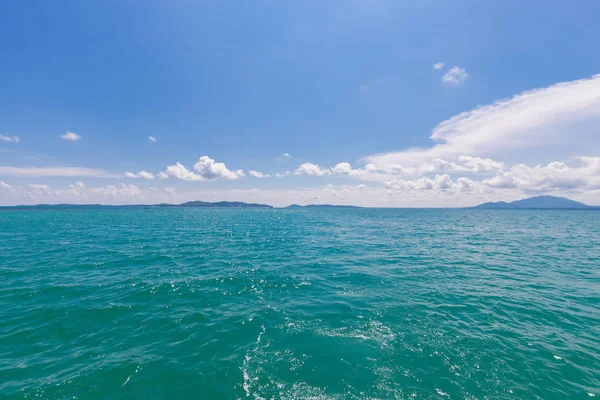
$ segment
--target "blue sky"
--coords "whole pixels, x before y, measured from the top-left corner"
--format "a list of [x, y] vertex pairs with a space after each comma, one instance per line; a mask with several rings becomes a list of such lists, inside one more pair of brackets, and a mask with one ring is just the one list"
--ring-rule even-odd
[[[564, 195], [598, 205], [600, 182], [599, 134], [600, 108], [600, 54], [598, 50], [600, 2], [583, 0], [575, 5], [557, 1], [341, 1], [319, 2], [59, 1], [48, 2], [6, 1], [0, 3], [0, 169], [0, 204], [80, 202], [127, 203], [198, 200], [253, 200], [282, 206], [291, 203], [334, 203], [387, 206], [463, 206], [487, 200], [513, 199], [541, 193]], [[270, 177], [257, 178], [250, 170]]]

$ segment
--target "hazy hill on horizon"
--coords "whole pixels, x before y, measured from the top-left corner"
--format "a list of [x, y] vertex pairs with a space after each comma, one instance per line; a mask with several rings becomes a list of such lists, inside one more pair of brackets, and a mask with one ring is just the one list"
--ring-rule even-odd
[[[135, 208], [139, 207], [150, 208], [259, 208], [304, 209], [320, 209], [343, 208], [349, 209], [356, 208], [369, 208], [360, 206], [348, 205], [322, 204], [313, 204], [303, 205], [293, 204], [283, 207], [275, 207], [267, 204], [249, 203], [238, 201], [222, 201], [216, 202], [194, 201], [189, 201], [181, 204], [171, 204], [167, 203], [153, 204], [110, 205], [98, 204], [44, 204], [30, 205], [0, 206], [0, 209], [35, 209], [39, 210], [50, 209], [64, 209], [71, 208], [84, 209], [107, 208]], [[600, 206], [590, 206], [583, 203], [566, 198], [548, 195], [543, 195], [509, 202], [502, 201], [496, 202], [488, 202], [472, 207], [466, 207], [469, 209], [553, 209], [576, 210], [600, 210]]]
[[471, 208], [480, 209], [593, 209], [598, 207], [589, 206], [583, 203], [566, 198], [548, 195], [543, 195], [510, 202], [498, 201], [500, 202], [488, 202]]

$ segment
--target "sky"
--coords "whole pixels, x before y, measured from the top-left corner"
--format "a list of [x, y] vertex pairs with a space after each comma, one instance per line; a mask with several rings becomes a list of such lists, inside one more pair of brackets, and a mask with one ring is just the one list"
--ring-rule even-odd
[[542, 194], [562, 196], [600, 206], [600, 53], [598, 49], [600, 4], [597, 0], [563, 1], [400, 0], [290, 1], [150, 1], [4, 0], [0, 8], [0, 205], [57, 203], [145, 204], [227, 200], [265, 203], [277, 206], [324, 203], [384, 207], [465, 207], [488, 201], [509, 201]]

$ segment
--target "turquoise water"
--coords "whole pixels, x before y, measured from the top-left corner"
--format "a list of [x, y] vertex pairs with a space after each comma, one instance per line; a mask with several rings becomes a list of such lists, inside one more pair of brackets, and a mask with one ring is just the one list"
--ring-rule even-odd
[[600, 212], [557, 211], [412, 210], [368, 209], [296, 210], [186, 209], [116, 210], [0, 211], [0, 397], [8, 399], [209, 399], [249, 398], [379, 399], [588, 398], [600, 395]]

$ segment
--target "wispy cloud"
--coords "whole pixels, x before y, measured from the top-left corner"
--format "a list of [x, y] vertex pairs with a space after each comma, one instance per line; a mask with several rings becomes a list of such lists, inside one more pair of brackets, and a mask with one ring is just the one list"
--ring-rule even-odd
[[288, 153], [286, 152], [274, 158], [279, 161], [284, 161], [288, 159], [293, 159], [294, 157]]
[[457, 66], [454, 66], [442, 76], [442, 82], [449, 84], [458, 85], [464, 83], [470, 76], [465, 69], [461, 68]]
[[49, 191], [51, 190], [49, 186], [44, 184], [29, 184], [28, 187], [36, 191], [45, 192]]
[[82, 137], [74, 132], [69, 131], [64, 134], [59, 136], [61, 139], [71, 141], [77, 141], [82, 139]]
[[432, 70], [441, 70], [445, 65], [445, 63], [443, 62], [439, 62], [434, 64], [433, 64], [432, 68], [434, 69]]
[[[592, 150], [589, 139], [597, 134], [597, 128], [600, 121], [600, 74], [591, 78], [562, 83], [548, 87], [524, 92], [509, 99], [500, 101], [459, 114], [441, 123], [433, 129], [430, 138], [438, 143], [429, 148], [414, 148], [366, 157], [365, 161], [376, 165], [378, 169], [385, 169], [397, 164], [404, 168], [416, 167], [424, 161], [436, 159], [454, 160], [461, 155], [476, 157], [493, 157], [501, 160], [518, 152], [525, 153], [530, 159], [539, 155], [541, 149], [551, 150], [555, 153], [563, 152], [567, 156], [585, 154]], [[565, 142], [565, 132], [569, 132], [569, 142]]]
[[101, 169], [97, 169], [80, 167], [24, 167], [4, 166], [0, 166], [0, 175], [5, 175], [25, 177], [85, 177], [108, 178], [117, 178], [121, 176], [118, 174], [111, 173]]
[[248, 171], [249, 175], [260, 179], [264, 178], [268, 178], [271, 176], [267, 174], [264, 174], [261, 172], [253, 170]]
[[2, 141], [12, 143], [16, 143], [16, 144], [20, 143], [20, 137], [16, 136], [11, 136], [4, 134], [0, 134], [0, 141]]
[[154, 174], [151, 173], [146, 171], [141, 171], [137, 173], [138, 174], [131, 172], [125, 172], [124, 176], [127, 178], [131, 178], [133, 179], [137, 178], [150, 179], [150, 180], [154, 179]]
[[153, 143], [154, 143], [158, 140], [153, 136], [148, 136], [148, 140]]

